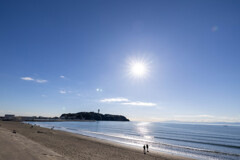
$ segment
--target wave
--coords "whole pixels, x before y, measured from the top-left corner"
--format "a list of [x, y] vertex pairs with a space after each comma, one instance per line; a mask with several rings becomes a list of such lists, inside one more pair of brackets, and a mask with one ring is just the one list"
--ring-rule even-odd
[[208, 134], [203, 135], [200, 133], [195, 133], [189, 134], [189, 132], [183, 133], [182, 131], [181, 133], [177, 132], [173, 132], [165, 131], [167, 132], [163, 131], [158, 131], [154, 133], [161, 133], [175, 135], [191, 136], [191, 137], [195, 136], [209, 138], [223, 139], [232, 140], [237, 141], [235, 140], [239, 141], [240, 141], [240, 140], [239, 138], [235, 138], [231, 137], [231, 138], [224, 136], [219, 136]]
[[172, 138], [160, 137], [156, 137], [154, 138], [160, 139], [164, 139], [177, 141], [188, 142], [194, 143], [205, 144], [219, 146], [227, 147], [240, 149], [240, 146], [230, 145], [225, 144], [213, 143], [206, 142], [196, 141], [191, 140], [179, 139]]
[[[196, 151], [212, 153], [224, 155], [227, 155], [236, 157], [240, 157], [240, 154], [230, 153], [223, 152], [210, 150], [203, 149], [191, 147], [182, 146], [178, 145], [174, 145], [170, 144], [162, 143], [152, 141], [143, 139], [135, 138], [124, 136], [123, 135], [119, 136], [110, 134], [95, 132], [87, 131], [81, 131], [80, 129], [81, 132], [93, 134], [106, 136], [108, 137], [112, 137], [124, 140], [128, 140], [142, 142], [151, 144], [159, 146], [159, 145], [163, 146], [167, 146], [171, 148], [175, 148], [191, 150]], [[235, 147], [240, 148], [240, 146], [234, 146], [235, 149]], [[225, 146], [229, 146], [231, 145], [227, 145]], [[207, 142], [206, 144], [208, 144]], [[213, 143], [212, 145], [214, 145]]]

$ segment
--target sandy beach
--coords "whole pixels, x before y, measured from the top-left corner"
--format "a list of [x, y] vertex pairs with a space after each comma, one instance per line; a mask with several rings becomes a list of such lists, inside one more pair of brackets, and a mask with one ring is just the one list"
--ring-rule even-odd
[[[53, 130], [36, 126], [31, 127], [31, 125], [18, 122], [0, 121], [0, 160], [15, 160], [13, 159], [21, 160], [35, 159], [48, 160], [113, 160], [157, 160], [185, 160], [190, 158], [176, 156], [163, 153], [155, 152], [151, 151], [144, 155], [142, 149], [139, 149], [119, 144], [93, 138], [76, 134], [69, 133], [63, 131]], [[11, 132], [16, 129], [16, 134]]]

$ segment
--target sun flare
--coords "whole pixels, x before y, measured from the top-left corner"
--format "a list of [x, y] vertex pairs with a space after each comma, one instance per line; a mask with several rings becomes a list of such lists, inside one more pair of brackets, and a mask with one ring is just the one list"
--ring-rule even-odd
[[142, 78], [146, 77], [146, 76], [148, 72], [148, 66], [146, 62], [144, 60], [132, 59], [129, 64], [129, 72], [130, 76], [131, 76], [135, 78]]
[[139, 77], [144, 76], [146, 72], [146, 65], [144, 63], [140, 62], [136, 62], [132, 64], [131, 69], [132, 74]]

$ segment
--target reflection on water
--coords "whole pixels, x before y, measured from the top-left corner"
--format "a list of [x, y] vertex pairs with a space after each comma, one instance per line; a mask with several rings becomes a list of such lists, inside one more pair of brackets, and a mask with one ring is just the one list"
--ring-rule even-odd
[[146, 136], [148, 135], [146, 135], [149, 131], [149, 129], [148, 128], [150, 124], [149, 122], [138, 122], [140, 123], [136, 123], [136, 128], [139, 133], [140, 134]]
[[154, 137], [149, 134], [150, 131], [149, 128], [151, 124], [150, 122], [137, 122], [136, 124], [136, 128], [138, 132], [143, 138], [143, 139], [150, 140], [154, 138]]

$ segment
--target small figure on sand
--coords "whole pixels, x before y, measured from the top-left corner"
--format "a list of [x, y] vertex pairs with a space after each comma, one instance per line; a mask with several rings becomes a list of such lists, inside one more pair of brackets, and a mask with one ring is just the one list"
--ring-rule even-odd
[[146, 154], [146, 148], [144, 144], [143, 149], [144, 154]]
[[149, 152], [148, 149], [149, 147], [147, 143], [146, 146], [147, 152]]
[[54, 129], [54, 125], [51, 129], [52, 131]]

